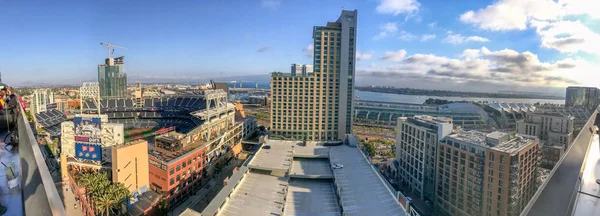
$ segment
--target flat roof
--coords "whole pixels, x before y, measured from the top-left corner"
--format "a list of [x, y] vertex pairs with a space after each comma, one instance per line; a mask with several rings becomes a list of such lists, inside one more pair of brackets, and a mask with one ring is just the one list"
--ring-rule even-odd
[[437, 117], [425, 115], [417, 115], [413, 117], [415, 118], [414, 119], [434, 124], [439, 123], [450, 123], [452, 122], [452, 118], [446, 117]]
[[502, 142], [497, 145], [493, 146], [489, 145], [486, 140], [487, 137], [495, 139], [498, 139], [508, 134], [501, 132], [497, 131], [489, 133], [479, 132], [481, 131], [470, 130], [472, 131], [460, 131], [457, 133], [450, 134], [449, 137], [474, 145], [478, 145], [482, 147], [491, 149], [511, 154], [517, 152], [535, 142], [535, 139], [530, 138], [525, 135], [519, 135], [511, 136], [508, 141]]
[[[149, 155], [153, 156], [159, 159], [168, 164], [174, 161], [177, 161], [180, 157], [184, 156], [189, 153], [193, 153], [203, 148], [208, 144], [216, 141], [218, 138], [208, 141], [204, 141], [200, 140], [196, 141], [192, 141], [187, 147], [179, 150], [173, 151], [168, 150], [156, 147], [149, 151]], [[162, 135], [164, 136], [156, 137], [158, 139], [177, 139], [175, 138]], [[236, 122], [234, 124], [234, 128], [227, 131], [232, 131], [242, 123]], [[179, 134], [181, 133], [175, 132], [170, 132], [170, 134]], [[228, 133], [226, 132], [218, 137], [224, 136]]]
[[270, 170], [283, 170], [287, 171], [290, 167], [292, 162], [292, 145], [280, 145], [269, 141], [262, 146], [256, 153], [254, 158], [250, 164], [249, 163], [249, 168], [255, 169]]
[[281, 215], [284, 205], [286, 196], [285, 191], [288, 186], [288, 179], [285, 177], [278, 177], [260, 173], [248, 172], [243, 178], [241, 182], [230, 196], [218, 215], [228, 216], [229, 215], [233, 216], [242, 215]]
[[303, 179], [290, 179], [287, 197], [283, 216], [311, 216], [315, 215], [330, 216], [339, 216], [341, 213], [335, 193], [332, 182], [329, 180]]
[[329, 161], [326, 159], [320, 159], [314, 158], [310, 159], [302, 158], [294, 158], [293, 161], [292, 167], [289, 174], [296, 176], [310, 176], [324, 178], [333, 178], [333, 173], [332, 173]]
[[344, 215], [369, 216], [373, 215], [400, 216], [405, 216], [405, 211], [401, 205], [394, 198], [395, 195], [387, 187], [383, 181], [361, 153], [359, 149], [351, 147], [345, 145], [330, 147], [330, 159], [332, 163], [341, 163], [345, 168], [333, 170], [337, 185], [341, 193], [340, 199], [344, 210]]

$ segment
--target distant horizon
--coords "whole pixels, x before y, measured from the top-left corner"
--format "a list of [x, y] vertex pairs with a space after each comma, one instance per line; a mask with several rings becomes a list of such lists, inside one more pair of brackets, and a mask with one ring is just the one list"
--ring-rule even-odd
[[[443, 91], [449, 91], [469, 93], [488, 93], [511, 94], [516, 94], [514, 93], [505, 93], [508, 92], [503, 90], [497, 91], [470, 91], [453, 89], [427, 88], [417, 88], [396, 86], [376, 85], [356, 85], [356, 87], [368, 87], [372, 86], [379, 87], [391, 87], [400, 89], [404, 88], [418, 90]], [[206, 81], [166, 81], [162, 82], [148, 81], [139, 81], [141, 84], [158, 85], [189, 85], [208, 84], [210, 83], [210, 79]], [[225, 79], [226, 77], [222, 77], [223, 79], [213, 79], [213, 81], [218, 82], [224, 82], [228, 84], [234, 83], [248, 83], [249, 88], [254, 88], [256, 81], [263, 85], [266, 83], [270, 82], [270, 80], [249, 80], [229, 79]], [[22, 86], [14, 86], [17, 88], [49, 88], [72, 87], [78, 87], [82, 84], [48, 84], [46, 85]], [[536, 92], [528, 91], [530, 92], [525, 92], [515, 93], [518, 95], [522, 95], [533, 94], [555, 96], [564, 98], [566, 89], [566, 86], [562, 93], [550, 93], [546, 91]], [[128, 86], [135, 85], [138, 81], [132, 82], [128, 82]], [[84, 81], [87, 82], [97, 82], [95, 81]], [[267, 88], [260, 88], [263, 89], [269, 89]], [[391, 94], [390, 92], [385, 94]]]
[[[99, 44], [110, 42], [128, 49], [115, 49], [113, 56], [125, 56], [125, 70], [131, 81], [158, 82], [207, 81], [212, 78], [239, 76], [264, 76], [273, 71], [288, 72], [291, 63], [312, 64], [314, 51], [313, 28], [337, 20], [342, 9], [357, 10], [356, 65], [356, 85], [383, 85], [413, 88], [493, 92], [510, 90], [517, 91], [559, 93], [565, 86], [578, 85], [599, 87], [597, 70], [600, 66], [600, 29], [598, 12], [581, 1], [558, 1], [467, 0], [454, 2], [450, 8], [445, 0], [375, 0], [285, 1], [281, 0], [185, 1], [169, 4], [157, 0], [137, 1], [45, 1], [33, 0], [29, 1], [1, 1], [0, 6], [0, 24], [3, 28], [0, 37], [0, 65], [3, 81], [18, 86], [77, 84], [97, 77], [97, 65], [103, 63], [108, 50]], [[119, 5], [106, 10], [107, 5]]]

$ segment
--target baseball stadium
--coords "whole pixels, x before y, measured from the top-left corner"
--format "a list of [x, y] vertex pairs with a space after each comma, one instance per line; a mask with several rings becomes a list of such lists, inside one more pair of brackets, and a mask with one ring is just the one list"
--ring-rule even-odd
[[[180, 133], [187, 133], [204, 122], [192, 114], [193, 112], [206, 109], [209, 105], [206, 99], [197, 95], [189, 96], [145, 98], [141, 100], [131, 99], [103, 99], [98, 102], [93, 100], [84, 100], [82, 103], [82, 113], [95, 114], [99, 112], [107, 115], [109, 123], [120, 123], [124, 125], [125, 131], [125, 141], [129, 141], [139, 139], [151, 137], [174, 130]], [[214, 102], [209, 104], [211, 108], [215, 106]]]

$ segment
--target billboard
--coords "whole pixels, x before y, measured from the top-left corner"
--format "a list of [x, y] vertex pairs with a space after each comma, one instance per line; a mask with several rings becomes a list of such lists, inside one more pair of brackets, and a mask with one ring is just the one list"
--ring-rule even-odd
[[74, 117], [73, 123], [74, 121], [75, 133], [75, 139], [82, 142], [97, 143], [99, 144], [101, 141], [100, 139], [102, 135], [101, 132], [102, 127], [101, 122], [101, 117]]
[[75, 149], [76, 157], [78, 158], [97, 161], [101, 161], [102, 159], [102, 149], [100, 145], [96, 144], [76, 143], [75, 145]]
[[57, 109], [57, 103], [51, 103], [46, 105], [46, 110], [50, 111], [49, 110]]
[[96, 116], [94, 117], [84, 117], [78, 116], [73, 119], [75, 130], [75, 157], [77, 158], [89, 160], [100, 161], [102, 160], [101, 131], [102, 127], [101, 122], [101, 118]]

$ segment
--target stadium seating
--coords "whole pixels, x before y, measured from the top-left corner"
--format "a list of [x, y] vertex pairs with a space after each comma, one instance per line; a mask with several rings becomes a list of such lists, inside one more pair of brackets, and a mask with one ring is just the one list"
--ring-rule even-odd
[[53, 136], [57, 136], [60, 135], [60, 124], [67, 119], [66, 115], [58, 110], [52, 110], [41, 112], [35, 115], [37, 124]]
[[[102, 114], [108, 114], [109, 122], [120, 123], [124, 124], [126, 129], [134, 128], [157, 127], [162, 127], [175, 126], [176, 130], [182, 132], [186, 132], [203, 123], [203, 121], [189, 114], [194, 111], [203, 110], [206, 108], [206, 100], [198, 97], [193, 97], [177, 96], [179, 97], [145, 98], [139, 106], [135, 106], [134, 100], [130, 99], [104, 99], [100, 101], [100, 110]], [[93, 100], [84, 100], [82, 106], [84, 113], [96, 113], [98, 105]], [[213, 102], [210, 107], [215, 107]]]

